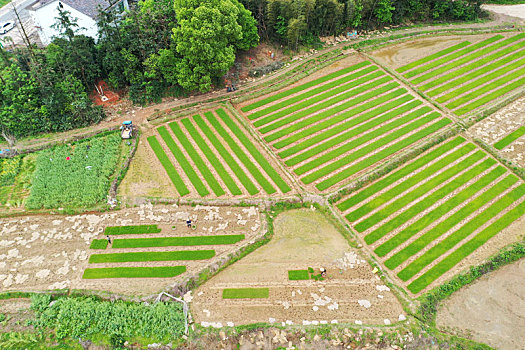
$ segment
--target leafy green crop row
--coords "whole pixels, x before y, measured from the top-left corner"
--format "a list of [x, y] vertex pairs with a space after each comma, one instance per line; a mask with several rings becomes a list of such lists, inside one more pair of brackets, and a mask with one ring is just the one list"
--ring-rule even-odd
[[420, 65], [449, 54], [450, 53], [460, 49], [466, 46], [471, 44], [470, 42], [466, 41], [465, 41], [438, 52], [436, 53], [420, 59], [397, 69], [397, 72], [402, 73], [409, 70], [414, 68]]
[[504, 148], [522, 136], [525, 135], [525, 126], [522, 126], [516, 130], [505, 137], [493, 145], [496, 149], [500, 150]]
[[91, 242], [90, 247], [90, 249], [106, 249], [108, 244], [108, 240], [106, 239], [95, 239]]
[[105, 228], [105, 234], [110, 235], [108, 234], [114, 235], [137, 234], [159, 233], [162, 230], [158, 228], [157, 225], [134, 225], [132, 226], [109, 226]]
[[226, 235], [204, 236], [178, 237], [165, 237], [149, 238], [127, 239], [115, 239], [112, 245], [112, 248], [134, 248], [157, 247], [180, 246], [214, 245], [221, 245], [234, 244], [246, 238], [244, 234], [239, 235]]
[[150, 146], [159, 160], [178, 192], [181, 197], [189, 193], [189, 191], [182, 179], [164, 151], [161, 145], [155, 136], [151, 136], [147, 138], [147, 140]]
[[21, 162], [21, 156], [10, 158], [4, 158], [0, 159], [0, 186], [8, 186], [13, 184], [16, 176], [20, 170]]
[[186, 272], [186, 266], [163, 266], [161, 267], [122, 267], [100, 268], [89, 268], [85, 269], [82, 279], [92, 279], [115, 278], [171, 278]]
[[309, 280], [310, 278], [310, 274], [308, 270], [289, 270], [288, 273], [288, 279], [291, 280]]
[[269, 288], [231, 288], [227, 289], [223, 289], [222, 298], [225, 299], [246, 299], [265, 298], [269, 298]]
[[215, 250], [197, 250], [195, 251], [179, 251], [157, 252], [136, 252], [122, 253], [94, 254], [89, 257], [89, 263], [105, 263], [128, 262], [138, 262], [161, 261], [193, 260], [202, 260], [209, 259], [215, 256]]

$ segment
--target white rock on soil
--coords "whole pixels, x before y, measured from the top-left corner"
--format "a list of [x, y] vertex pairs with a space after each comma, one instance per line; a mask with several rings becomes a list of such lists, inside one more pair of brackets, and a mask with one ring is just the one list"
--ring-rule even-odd
[[334, 324], [338, 324], [338, 321], [336, 320], [331, 320], [331, 322], [329, 323]]
[[229, 327], [234, 327], [234, 323], [232, 322], [226, 322], [226, 325]]
[[384, 285], [378, 285], [377, 284], [376, 289], [381, 292], [387, 291], [390, 291], [390, 288], [388, 286]]
[[368, 300], [358, 300], [359, 305], [364, 307], [368, 309], [369, 308], [371, 307], [371, 302]]
[[303, 320], [302, 323], [304, 325], [311, 325], [311, 322], [307, 320]]
[[406, 320], [406, 316], [404, 314], [400, 314], [398, 318], [399, 321], [404, 321]]
[[392, 322], [388, 319], [384, 319], [384, 324], [386, 325], [390, 325], [391, 323]]
[[364, 324], [361, 322], [363, 321], [358, 320], [355, 320], [355, 324], [360, 325]]
[[275, 323], [276, 321], [276, 319], [271, 317], [269, 319], [269, 323]]

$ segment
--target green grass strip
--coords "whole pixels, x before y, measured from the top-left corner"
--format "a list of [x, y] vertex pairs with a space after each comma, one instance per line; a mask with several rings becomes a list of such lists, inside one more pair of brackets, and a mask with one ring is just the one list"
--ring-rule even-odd
[[[412, 206], [383, 224], [375, 230], [368, 234], [365, 238], [374, 241], [376, 241], [402, 225], [440, 200], [454, 191], [496, 163], [495, 159], [489, 158], [483, 162], [475, 166], [459, 176], [441, 188], [437, 190], [415, 205]], [[390, 212], [391, 214], [394, 210], [403, 209], [407, 202], [403, 200], [399, 201], [400, 206], [394, 206]], [[379, 253], [384, 255], [382, 249], [379, 249]], [[425, 194], [421, 192], [419, 196], [423, 196]], [[389, 213], [386, 213], [387, 218]]]
[[161, 261], [195, 260], [202, 260], [209, 259], [215, 256], [215, 250], [196, 250], [192, 251], [179, 251], [157, 252], [136, 252], [122, 253], [94, 254], [89, 257], [89, 263], [106, 263], [129, 262], [138, 262]]
[[248, 299], [269, 298], [269, 288], [226, 288], [228, 289], [223, 289], [222, 298], [225, 299]]
[[206, 187], [202, 182], [190, 163], [188, 161], [169, 133], [165, 126], [160, 126], [157, 130], [162, 138], [189, 179], [200, 196], [205, 196], [210, 193]]
[[[512, 37], [507, 39], [494, 44], [494, 45], [486, 47], [482, 49], [470, 54], [450, 63], [440, 67], [427, 75], [431, 75], [432, 78], [443, 73], [449, 72], [462, 65], [468, 63], [475, 61], [480, 57], [491, 53], [492, 52], [517, 40], [515, 37]], [[421, 79], [428, 80], [428, 78], [425, 79], [425, 76], [422, 76], [414, 79], [413, 83], [418, 84]]]
[[225, 192], [222, 188], [219, 183], [209, 169], [204, 161], [200, 156], [186, 136], [180, 127], [175, 121], [169, 124], [169, 125], [174, 134], [177, 138], [200, 172], [210, 187], [213, 191], [215, 195], [219, 197], [225, 194]]
[[[254, 195], [260, 192], [237, 163], [230, 153], [223, 145], [220, 140], [216, 137], [215, 133], [211, 130], [205, 122], [200, 115], [195, 115], [194, 119], [199, 127], [210, 141], [212, 145], [213, 145], [229, 167], [231, 168], [233, 172], [242, 184], [246, 189], [250, 195]], [[211, 114], [211, 112], [207, 112], [204, 114]]]
[[112, 245], [112, 248], [135, 248], [158, 247], [181, 246], [215, 245], [223, 245], [234, 244], [245, 239], [245, 235], [240, 234], [238, 235], [226, 235], [204, 236], [176, 237], [141, 238], [133, 239], [115, 239]]
[[251, 120], [256, 119], [285, 107], [286, 107], [297, 102], [303, 101], [311, 97], [324, 92], [328, 90], [336, 87], [360, 76], [377, 69], [377, 67], [373, 66], [360, 72], [356, 75], [348, 75], [324, 85], [318, 87], [288, 99], [275, 104], [264, 109], [256, 112], [250, 115], [249, 118]]
[[[351, 97], [358, 95], [384, 83], [391, 81], [390, 77], [384, 76], [383, 72], [378, 71], [369, 75], [351, 82], [340, 88], [339, 95], [333, 97], [337, 92], [333, 90], [326, 93], [307, 100], [297, 105], [292, 106], [288, 109], [281, 111], [266, 118], [271, 122], [259, 129], [262, 134], [268, 133], [278, 128], [289, 124], [304, 117], [312, 114], [321, 110], [332, 106]], [[378, 77], [382, 77], [370, 82], [369, 81]], [[253, 124], [257, 127], [261, 126], [256, 123]], [[317, 102], [321, 103], [313, 105]]]
[[[501, 35], [497, 35], [478, 43], [467, 47], [459, 51], [454, 52], [448, 56], [441, 58], [404, 74], [405, 78], [411, 78], [417, 75], [428, 71], [434, 68], [442, 65], [476, 50], [484, 47], [495, 41], [505, 38]], [[418, 78], [413, 80], [413, 84], [418, 84], [434, 75], [432, 73], [427, 73], [421, 77], [428, 77], [428, 78], [421, 80]]]
[[210, 123], [224, 140], [225, 140], [234, 153], [265, 191], [266, 193], [271, 194], [276, 192], [275, 188], [272, 185], [263, 175], [244, 152], [238, 144], [238, 142], [234, 140], [222, 126], [214, 115], [210, 113], [204, 115]]
[[[514, 176], [508, 176], [503, 179], [476, 198], [472, 200], [448, 218], [441, 222], [394, 255], [385, 262], [385, 266], [392, 270], [401, 264], [436, 239], [448, 231], [462, 220], [493, 199], [515, 183], [518, 179]], [[483, 182], [476, 183], [453, 199], [445, 203], [434, 212], [430, 213], [419, 221], [391, 239], [392, 242], [385, 242], [385, 246], [384, 251], [393, 249], [418, 233], [427, 226], [439, 218], [437, 213], [452, 209], [457, 205], [466, 200], [483, 188], [479, 188], [485, 181], [506, 171], [503, 167], [499, 167], [483, 178]]]
[[397, 69], [397, 72], [402, 73], [423, 64], [435, 59], [446, 55], [450, 53], [460, 49], [471, 44], [470, 42], [466, 41], [465, 41], [438, 52], [434, 54], [427, 56], [416, 61], [410, 63]]
[[516, 130], [502, 139], [493, 145], [496, 149], [501, 150], [522, 136], [525, 135], [525, 126], [522, 126]]
[[449, 270], [484, 244], [491, 238], [500, 232], [522, 216], [525, 211], [525, 202], [521, 202], [519, 205], [505, 214], [500, 218], [469, 241], [460, 247], [417, 279], [408, 285], [408, 289], [413, 293], [417, 293], [425, 288], [436, 279]]
[[108, 240], [106, 239], [95, 239], [91, 242], [90, 249], [106, 249], [108, 244]]
[[361, 191], [343, 200], [337, 204], [337, 208], [341, 211], [345, 211], [377, 193], [405, 176], [410, 174], [429, 163], [435, 159], [458, 146], [466, 140], [461, 137], [457, 137], [440, 145], [426, 154], [418, 158], [413, 162], [405, 166], [399, 170], [390, 174], [365, 188]]
[[286, 97], [309, 88], [323, 83], [327, 81], [341, 76], [370, 64], [368, 61], [364, 61], [355, 65], [345, 68], [311, 81], [268, 97], [241, 108], [242, 112], [247, 112], [254, 109]]
[[104, 233], [107, 235], [116, 235], [135, 234], [139, 234], [160, 233], [161, 229], [156, 226], [158, 225], [133, 225], [131, 226], [110, 226], [106, 227]]
[[447, 252], [477, 229], [511, 205], [516, 201], [520, 200], [525, 194], [525, 184], [523, 184], [506, 195], [472, 219], [456, 231], [431, 248], [418, 258], [411, 263], [404, 269], [397, 274], [403, 281], [407, 281], [429, 264]]
[[189, 194], [189, 191], [182, 179], [164, 151], [161, 146], [159, 142], [155, 136], [151, 136], [147, 138], [147, 140], [150, 146], [161, 163], [180, 196], [183, 196]]
[[387, 148], [368, 158], [323, 181], [316, 185], [316, 188], [320, 190], [325, 190], [338, 183], [347, 179], [358, 172], [371, 166], [372, 165], [377, 163], [409, 146], [434, 133], [451, 123], [450, 119], [444, 118], [431, 125], [404, 139], [397, 143], [392, 145]]
[[234, 195], [242, 195], [242, 192], [236, 184], [235, 182], [226, 170], [219, 159], [215, 155], [206, 143], [195, 127], [192, 122], [189, 118], [185, 118], [181, 120], [183, 125], [191, 136], [197, 145], [221, 178], [230, 191]]
[[216, 112], [217, 114], [223, 121], [233, 133], [241, 142], [248, 151], [261, 167], [279, 188], [283, 193], [288, 193], [291, 189], [274, 168], [261, 153], [234, 121], [230, 117], [223, 109], [217, 109]]
[[186, 266], [164, 266], [162, 267], [123, 267], [101, 268], [89, 268], [85, 270], [82, 279], [122, 278], [169, 278], [174, 277], [186, 272]]
[[[459, 116], [463, 115], [481, 106], [486, 104], [511, 91], [521, 87], [525, 84], [525, 78], [520, 79], [507, 85], [501, 83], [511, 77], [506, 77], [503, 79], [498, 80], [500, 81], [495, 81], [482, 88], [477, 91], [479, 92], [484, 91], [493, 91], [493, 92], [476, 100], [473, 102], [464, 106], [459, 109], [454, 111], [455, 114]], [[519, 72], [515, 74], [510, 75], [515, 77], [515, 76], [524, 74], [525, 68]], [[504, 86], [498, 90], [497, 88], [498, 86]], [[461, 99], [467, 102], [463, 97]]]
[[[373, 116], [382, 113], [379, 111], [386, 111], [386, 104], [392, 108], [403, 103], [402, 101], [408, 101], [414, 98], [410, 95], [406, 94], [406, 90], [401, 88], [381, 96], [372, 98], [366, 103], [357, 106], [338, 115], [330, 116], [321, 122], [310, 126], [303, 130], [287, 137], [273, 144], [274, 147], [278, 149], [289, 145], [294, 142], [299, 141], [317, 132], [325, 130], [338, 123], [343, 121], [347, 121], [343, 125], [354, 126], [369, 119]], [[385, 105], [370, 111], [373, 107], [379, 106], [385, 102]], [[352, 117], [366, 111], [369, 111], [355, 118], [351, 119]], [[310, 146], [315, 144], [307, 139], [303, 142], [310, 142]], [[395, 100], [394, 99], [402, 95], [401, 99]], [[342, 128], [342, 125], [336, 127], [337, 128]], [[334, 132], [329, 130], [326, 132]]]
[[[340, 155], [355, 148], [388, 132], [406, 124], [418, 118], [432, 110], [430, 107], [426, 106], [392, 121], [370, 132], [366, 133], [366, 128], [358, 128], [345, 133], [325, 142], [320, 144], [316, 147], [293, 158], [285, 162], [288, 165], [294, 165], [317, 155], [321, 152], [330, 148], [345, 143], [336, 149], [298, 168], [296, 172], [300, 174], [319, 166], [334, 158], [334, 155]], [[343, 143], [357, 135], [361, 136], [349, 142]]]
[[[373, 226], [382, 220], [386, 218], [392, 213], [402, 208], [407, 204], [419, 198], [428, 192], [462, 171], [473, 165], [480, 160], [484, 158], [487, 155], [481, 151], [477, 151], [477, 152], [455, 165], [447, 169], [438, 175], [431, 178], [420, 186], [405, 194], [358, 224], [354, 226], [358, 232], [362, 232]], [[368, 235], [364, 238], [367, 244], [371, 244], [381, 237], [377, 237]]]
[[[365, 123], [353, 130], [368, 130], [379, 121], [383, 122], [390, 119], [407, 112], [423, 103], [418, 100], [414, 100], [411, 95], [405, 94], [399, 98], [373, 109], [369, 106], [359, 106], [348, 112], [342, 114], [347, 118], [358, 113], [357, 111], [367, 107], [366, 112], [335, 127], [327, 130], [328, 126], [326, 125], [320, 130], [326, 130], [295, 145], [283, 151], [278, 154], [282, 159], [293, 155], [315, 144], [317, 148], [319, 143], [331, 137], [362, 123]], [[296, 141], [292, 138], [296, 135], [293, 135], [288, 138], [278, 142], [286, 141], [290, 143]], [[331, 126], [337, 123], [332, 123], [336, 117], [328, 120]], [[295, 165], [294, 161], [290, 160], [290, 165]], [[394, 110], [392, 109], [403, 104], [404, 105]], [[374, 102], [380, 99], [375, 99], [370, 102]], [[374, 118], [380, 115], [382, 115], [378, 118]], [[405, 103], [410, 101], [410, 103]]]
[[308, 280], [310, 279], [310, 275], [308, 271], [309, 270], [289, 270], [288, 273], [288, 279], [291, 280]]

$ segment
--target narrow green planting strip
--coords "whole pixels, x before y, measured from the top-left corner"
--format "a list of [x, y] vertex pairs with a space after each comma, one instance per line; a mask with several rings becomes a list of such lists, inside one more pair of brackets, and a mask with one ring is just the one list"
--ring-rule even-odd
[[[486, 170], [496, 163], [495, 159], [489, 158], [465, 172], [452, 181], [428, 196], [424, 199], [416, 204], [380, 226], [365, 237], [373, 241], [376, 241], [403, 224], [448, 195], [461, 186]], [[403, 201], [400, 201], [400, 205], [393, 208], [391, 208], [391, 212], [403, 208]], [[424, 192], [418, 196], [420, 196], [424, 196]], [[387, 217], [389, 213], [386, 213]]]
[[[525, 183], [515, 189], [492, 205], [442, 241], [427, 251], [421, 256], [410, 264], [397, 275], [404, 281], [407, 281], [429, 264], [447, 252], [477, 229], [511, 205], [516, 201], [520, 200], [525, 193]], [[518, 218], [525, 213], [522, 211]]]
[[315, 186], [320, 190], [325, 190], [338, 183], [345, 180], [353, 175], [366, 168], [385, 159], [386, 158], [407, 147], [436, 132], [452, 122], [448, 119], [444, 118], [422, 130], [379, 152], [366, 159], [321, 182]]
[[525, 211], [525, 202], [521, 202], [518, 206], [508, 212], [488, 227], [478, 234], [472, 239], [460, 247], [417, 279], [406, 287], [413, 293], [417, 293], [425, 288], [436, 279], [452, 268], [464, 258], [466, 257], [483, 245], [491, 238], [500, 232], [522, 216]]
[[[393, 250], [429, 225], [453, 210], [457, 206], [466, 201], [480, 191], [491, 184], [495, 180], [506, 172], [504, 167], [499, 166], [468, 187], [463, 190], [415, 222], [375, 249], [375, 253], [380, 257], [384, 256]], [[396, 267], [400, 264], [396, 265], [397, 259], [392, 259], [392, 258], [387, 261], [389, 265], [386, 266], [391, 269]]]
[[289, 270], [288, 273], [288, 279], [291, 280], [308, 280], [310, 279], [310, 275], [308, 270]]
[[235, 182], [226, 170], [219, 159], [215, 155], [198, 132], [197, 130], [189, 118], [186, 118], [181, 120], [182, 123], [195, 142], [206, 157], [210, 163], [214, 168], [225, 184], [233, 195], [242, 195], [242, 192], [236, 184]]
[[177, 190], [180, 196], [183, 196], [189, 194], [189, 191], [182, 179], [164, 151], [161, 146], [159, 142], [155, 136], [151, 136], [147, 138], [147, 140], [150, 146], [161, 163], [169, 177], [172, 182]]
[[140, 238], [134, 239], [115, 239], [112, 245], [112, 248], [135, 248], [158, 247], [181, 246], [215, 245], [223, 245], [234, 244], [246, 238], [244, 234], [238, 235], [227, 235], [205, 236], [177, 237]]
[[413, 162], [405, 166], [399, 170], [383, 178], [359, 192], [341, 201], [337, 206], [338, 210], [345, 211], [372, 196], [393, 183], [407, 175], [412, 173], [423, 166], [429, 163], [435, 159], [463, 143], [465, 139], [461, 137], [456, 137], [417, 159]]
[[209, 259], [215, 256], [215, 250], [196, 250], [194, 251], [179, 251], [157, 252], [136, 252], [122, 253], [94, 254], [89, 257], [89, 263], [107, 263], [130, 262], [168, 261], [189, 260], [202, 260]]
[[269, 288], [228, 288], [223, 290], [222, 297], [224, 299], [246, 299], [269, 298]]
[[[431, 178], [426, 182], [396, 200], [353, 227], [359, 232], [362, 232], [373, 226], [390, 215], [392, 213], [402, 208], [407, 204], [419, 198], [428, 192], [462, 171], [473, 165], [480, 160], [484, 158], [486, 154], [480, 151], [478, 151], [469, 157], [461, 162], [447, 169], [440, 174]], [[366, 243], [370, 245], [382, 237], [376, 237], [368, 234], [365, 238]]]
[[306, 83], [293, 88], [271, 96], [248, 105], [241, 108], [242, 112], [247, 112], [254, 109], [296, 93], [309, 88], [346, 74], [353, 71], [370, 64], [367, 60], [358, 64], [340, 70]]
[[201, 196], [205, 196], [209, 194], [209, 192], [205, 185], [202, 182], [197, 174], [194, 170], [193, 167], [188, 161], [169, 133], [167, 129], [163, 126], [157, 129], [160, 135], [168, 147], [183, 170], [186, 174], [196, 190]]
[[[255, 186], [237, 163], [230, 153], [222, 144], [215, 134], [208, 126], [199, 114], [193, 117], [197, 124], [216, 149], [221, 156], [225, 161], [227, 165], [231, 168], [233, 172], [242, 184], [246, 189], [250, 195], [254, 195], [260, 192], [259, 191], [256, 186]], [[205, 114], [211, 115], [211, 112], [206, 112]]]
[[89, 268], [85, 270], [82, 279], [122, 278], [167, 278], [174, 277], [186, 272], [186, 266], [164, 266], [162, 267], [123, 267], [101, 268]]
[[136, 234], [141, 234], [160, 233], [161, 229], [156, 226], [158, 225], [134, 225], [130, 226], [110, 226], [106, 227], [104, 233], [107, 235], [115, 235]]
[[522, 126], [493, 145], [496, 149], [501, 150], [522, 136], [525, 135], [525, 126]]
[[440, 57], [448, 54], [462, 48], [471, 44], [470, 42], [466, 41], [465, 41], [438, 52], [436, 53], [420, 59], [404, 66], [397, 69], [397, 72], [402, 73], [423, 64]]
[[248, 151], [261, 167], [268, 175], [284, 194], [291, 190], [290, 188], [273, 167], [260, 152], [239, 127], [222, 108], [215, 111], [217, 114], [223, 121], [233, 133], [241, 142]]
[[108, 240], [106, 239], [95, 239], [91, 242], [90, 247], [90, 249], [106, 249], [108, 244]]
[[266, 193], [271, 194], [276, 192], [276, 190], [251, 161], [238, 144], [228, 133], [222, 126], [212, 113], [206, 115], [207, 119], [219, 134], [226, 142], [235, 154], [243, 164], [265, 191]]
[[[452, 215], [418, 238], [408, 246], [398, 252], [384, 263], [388, 268], [393, 269], [400, 265], [409, 258], [416, 254], [433, 241], [447, 232], [460, 222], [487, 203], [494, 199], [508, 188], [518, 181], [517, 177], [513, 176], [507, 176], [478, 197], [472, 200], [465, 206]], [[410, 238], [407, 231], [407, 235], [403, 234], [399, 239], [399, 245], [406, 239]], [[419, 232], [411, 232], [416, 235]]]
[[225, 194], [225, 192], [220, 185], [211, 172], [208, 168], [206, 164], [195, 149], [180, 127], [177, 122], [173, 122], [169, 124], [169, 125], [174, 134], [188, 154], [210, 187], [213, 191], [215, 195], [219, 197]]

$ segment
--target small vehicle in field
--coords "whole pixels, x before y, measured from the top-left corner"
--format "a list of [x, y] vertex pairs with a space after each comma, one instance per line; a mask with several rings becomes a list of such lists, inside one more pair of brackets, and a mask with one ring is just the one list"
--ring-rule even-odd
[[129, 139], [133, 137], [133, 126], [132, 121], [124, 121], [121, 126], [120, 128], [121, 132], [121, 135], [122, 139]]
[[4, 35], [5, 34], [14, 28], [15, 23], [12, 21], [7, 21], [9, 22], [1, 23], [0, 26], [0, 35]]

